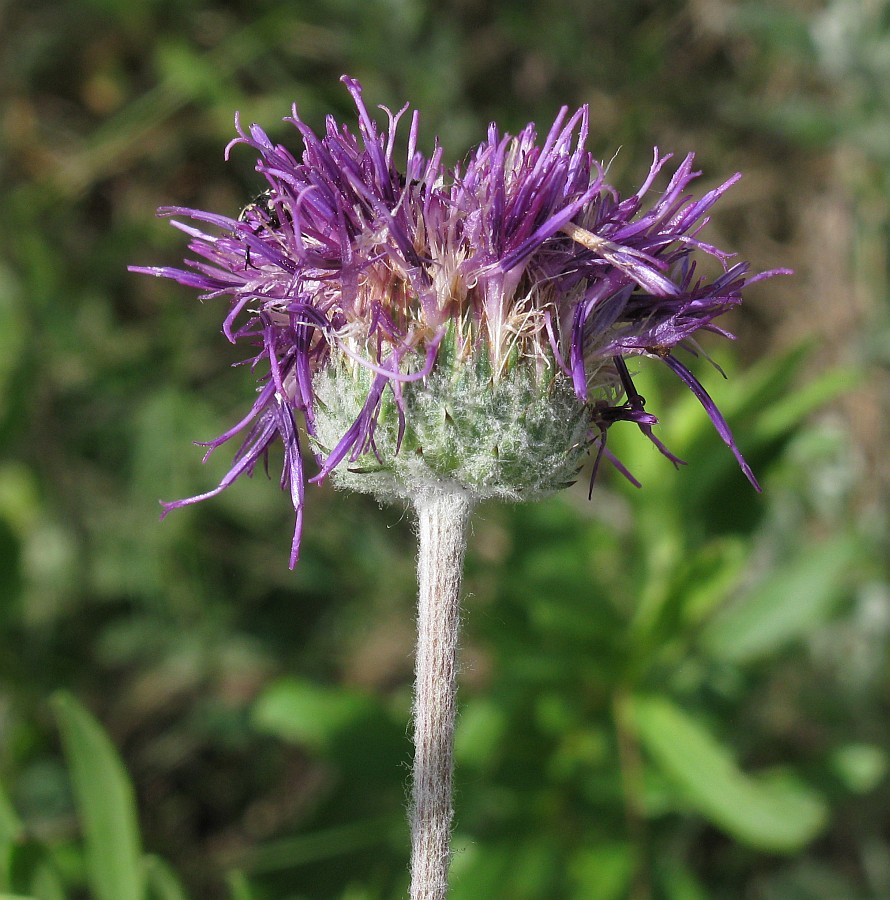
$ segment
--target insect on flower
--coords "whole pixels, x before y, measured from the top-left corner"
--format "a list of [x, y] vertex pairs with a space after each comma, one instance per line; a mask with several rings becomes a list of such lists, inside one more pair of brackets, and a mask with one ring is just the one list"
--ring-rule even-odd
[[[242, 224], [247, 225], [253, 235], [259, 236], [268, 231], [275, 231], [281, 228], [281, 218], [274, 202], [275, 192], [270, 188], [254, 196], [248, 204], [240, 211], [237, 221]], [[253, 268], [250, 257], [251, 251], [250, 245], [248, 243], [245, 248], [245, 259], [246, 267]]]

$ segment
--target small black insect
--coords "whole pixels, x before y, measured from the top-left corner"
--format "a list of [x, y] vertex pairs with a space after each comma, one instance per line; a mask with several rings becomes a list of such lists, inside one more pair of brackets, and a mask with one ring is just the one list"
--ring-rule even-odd
[[[266, 231], [275, 231], [281, 227], [281, 221], [278, 211], [273, 203], [273, 199], [275, 195], [273, 190], [267, 189], [254, 197], [241, 211], [238, 216], [238, 222], [246, 224], [250, 227], [253, 234], [258, 235]], [[245, 258], [246, 266], [251, 267], [250, 249], [248, 245], [245, 250]]]
[[613, 362], [618, 372], [621, 383], [626, 395], [626, 405], [633, 411], [641, 412], [645, 410], [646, 399], [637, 391], [626, 364], [622, 356], [617, 355], [613, 357]]
[[240, 211], [237, 221], [245, 223], [263, 216], [267, 221], [265, 225], [261, 225], [259, 231], [267, 228], [274, 229], [279, 228], [281, 223], [277, 211], [272, 203], [274, 193], [272, 189], [268, 189], [253, 197], [251, 201]]

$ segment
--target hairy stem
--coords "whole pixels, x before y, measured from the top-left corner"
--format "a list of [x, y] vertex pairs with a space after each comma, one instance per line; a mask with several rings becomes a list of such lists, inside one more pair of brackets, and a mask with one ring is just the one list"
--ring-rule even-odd
[[460, 597], [466, 528], [473, 501], [468, 495], [456, 492], [429, 492], [415, 499], [419, 537], [418, 575], [419, 593], [417, 625], [418, 629], [415, 674], [414, 725], [415, 750], [411, 816], [412, 854], [410, 900], [443, 900], [447, 897], [452, 807], [453, 742], [456, 710], [456, 660], [460, 621]]

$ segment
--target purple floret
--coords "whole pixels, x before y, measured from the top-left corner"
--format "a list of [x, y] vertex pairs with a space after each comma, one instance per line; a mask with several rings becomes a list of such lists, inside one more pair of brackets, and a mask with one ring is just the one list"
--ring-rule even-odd
[[[588, 108], [561, 111], [541, 144], [531, 123], [514, 138], [491, 125], [486, 140], [453, 169], [445, 169], [439, 144], [428, 158], [417, 151], [418, 115], [411, 115], [404, 159], [396, 159], [396, 133], [407, 107], [394, 114], [384, 108], [387, 124], [382, 130], [368, 114], [358, 81], [343, 77], [358, 112], [357, 132], [329, 117], [319, 137], [293, 112], [287, 119], [299, 132], [305, 149], [299, 158], [272, 142], [257, 124], [245, 130], [236, 116], [237, 136], [225, 151], [244, 143], [258, 153], [257, 169], [269, 191], [235, 218], [185, 208], [163, 208], [160, 215], [185, 217], [197, 224], [172, 223], [190, 237], [187, 267], [132, 267], [133, 271], [169, 278], [199, 290], [201, 298], [227, 297], [230, 305], [222, 330], [229, 341], [253, 347], [251, 363], [262, 373], [256, 400], [241, 422], [206, 446], [208, 453], [241, 436], [233, 465], [218, 487], [205, 494], [164, 504], [165, 512], [215, 495], [255, 468], [278, 440], [285, 446], [281, 485], [289, 491], [297, 517], [290, 565], [298, 559], [305, 479], [298, 422], [314, 435], [314, 375], [333, 360], [346, 358], [374, 373], [363, 411], [326, 455], [316, 451], [320, 481], [341, 463], [374, 451], [374, 430], [383, 392], [392, 391], [400, 410], [404, 385], [422, 380], [434, 369], [441, 341], [450, 328], [468, 352], [489, 352], [495, 379], [503, 370], [512, 347], [551, 373], [554, 363], [570, 378], [577, 398], [589, 408], [589, 445], [634, 480], [606, 447], [606, 431], [617, 421], [633, 421], [671, 462], [681, 463], [651, 431], [657, 421], [634, 388], [625, 360], [638, 355], [662, 360], [696, 395], [752, 485], [760, 489], [712, 398], [673, 353], [679, 347], [696, 354], [695, 333], [708, 330], [731, 338], [713, 321], [740, 303], [745, 286], [785, 269], [748, 276], [748, 265], [698, 238], [713, 206], [740, 176], [735, 175], [697, 200], [688, 191], [697, 176], [689, 153], [648, 208], [643, 200], [672, 157], [657, 150], [641, 189], [624, 200], [605, 180], [605, 171], [587, 150]], [[695, 256], [715, 258], [723, 272], [713, 281], [697, 274]]]

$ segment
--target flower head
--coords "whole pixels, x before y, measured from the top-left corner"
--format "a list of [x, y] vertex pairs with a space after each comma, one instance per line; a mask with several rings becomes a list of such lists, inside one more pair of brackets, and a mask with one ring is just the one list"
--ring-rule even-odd
[[[410, 115], [406, 156], [397, 160], [396, 133], [408, 109], [386, 113], [385, 128], [370, 118], [357, 81], [343, 77], [359, 114], [356, 132], [328, 117], [323, 137], [315, 134], [293, 111], [289, 118], [305, 144], [301, 158], [271, 141], [257, 124], [244, 130], [236, 116], [237, 143], [253, 147], [269, 189], [235, 218], [192, 209], [164, 208], [160, 214], [186, 216], [198, 226], [172, 221], [191, 238], [188, 268], [134, 267], [197, 288], [205, 299], [226, 296], [231, 304], [222, 328], [229, 341], [249, 345], [261, 375], [256, 399], [244, 419], [207, 445], [208, 453], [241, 434], [233, 466], [218, 487], [206, 494], [165, 504], [166, 511], [213, 496], [256, 466], [275, 442], [284, 444], [282, 486], [289, 489], [297, 516], [291, 564], [297, 560], [305, 479], [297, 418], [301, 416], [319, 469], [312, 482], [332, 475], [339, 483], [385, 496], [405, 496], [437, 486], [514, 499], [543, 495], [571, 483], [588, 451], [608, 459], [633, 480], [606, 448], [607, 431], [616, 421], [632, 421], [675, 464], [681, 463], [651, 431], [657, 421], [635, 389], [626, 360], [643, 355], [664, 361], [695, 393], [751, 483], [759, 487], [715, 404], [689, 369], [673, 354], [678, 347], [697, 355], [696, 334], [702, 330], [730, 336], [713, 322], [741, 302], [743, 287], [777, 272], [748, 276], [748, 265], [698, 238], [711, 208], [739, 175], [696, 199], [687, 190], [695, 177], [692, 153], [681, 161], [651, 205], [643, 201], [672, 157], [656, 151], [646, 179], [636, 194], [623, 198], [606, 182], [604, 169], [586, 149], [588, 110], [561, 110], [542, 142], [531, 123], [514, 138], [490, 125], [488, 136], [460, 165], [447, 170], [439, 144], [427, 158], [417, 150], [418, 115]], [[711, 281], [696, 271], [696, 255], [716, 258], [723, 273]]]

